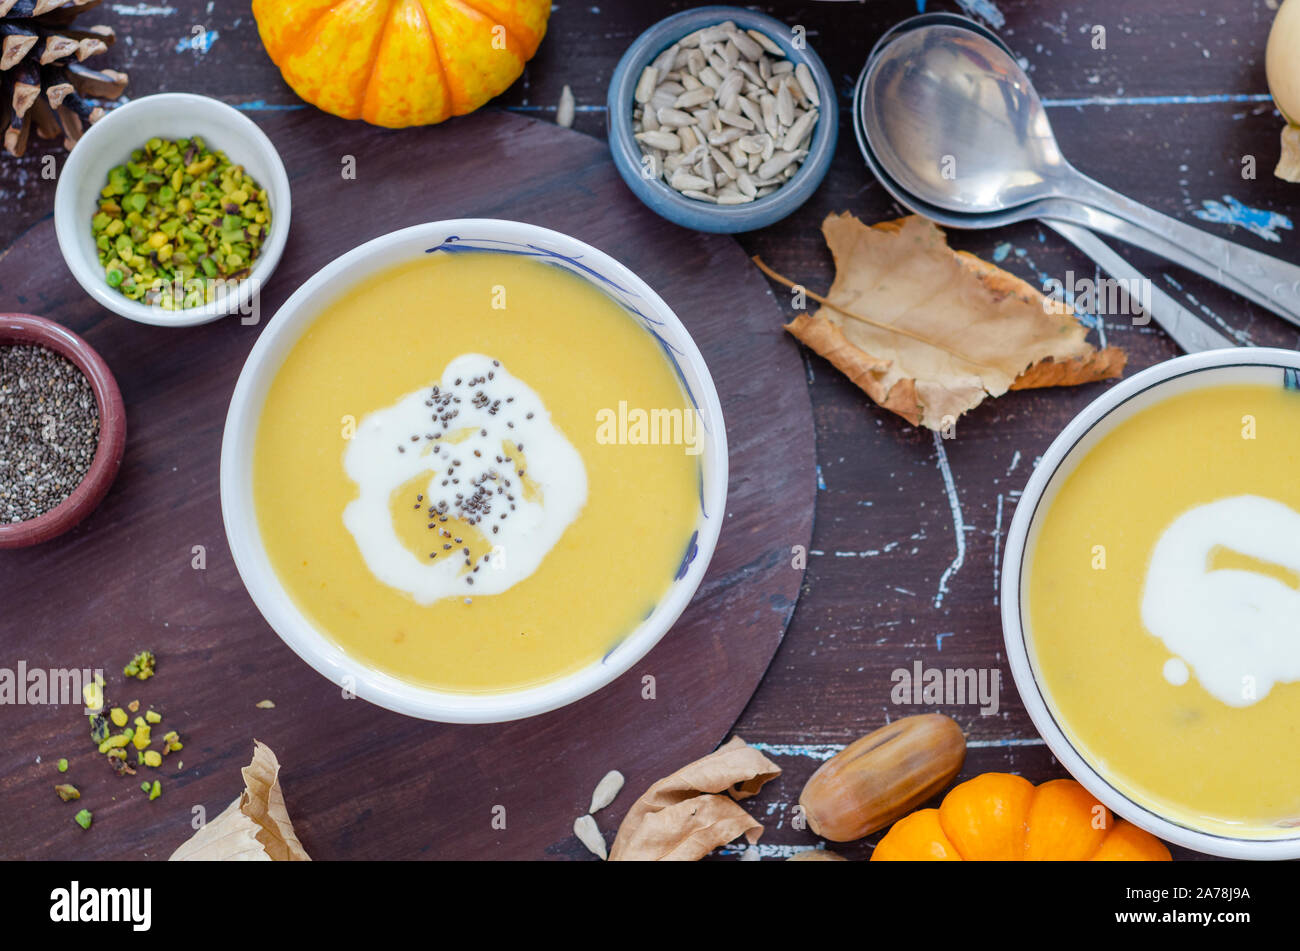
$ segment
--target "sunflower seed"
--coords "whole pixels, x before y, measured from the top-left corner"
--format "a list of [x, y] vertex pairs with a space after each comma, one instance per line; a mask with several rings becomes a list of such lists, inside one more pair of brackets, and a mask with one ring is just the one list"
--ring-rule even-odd
[[617, 770], [611, 770], [602, 778], [593, 791], [589, 813], [593, 814], [607, 807], [614, 801], [625, 782], [623, 775]]
[[718, 146], [725, 145], [737, 140], [744, 134], [742, 130], [738, 128], [732, 128], [730, 129], [710, 132], [707, 137], [709, 144]]
[[794, 102], [792, 96], [791, 83], [782, 81], [776, 93], [776, 114], [779, 124], [787, 127], [794, 122]]
[[680, 192], [685, 196], [697, 200], [713, 203], [717, 203], [716, 197], [709, 193], [697, 190], [687, 189]]
[[744, 74], [734, 70], [723, 82], [717, 90], [716, 99], [724, 108], [734, 108], [726, 104], [728, 100], [738, 97], [745, 80]]
[[754, 123], [744, 116], [721, 108], [718, 112], [718, 119], [725, 124], [743, 130], [749, 131], [754, 129]]
[[738, 190], [743, 194], [752, 198], [756, 196], [757, 190], [751, 177], [746, 171], [741, 171], [736, 178]]
[[681, 147], [680, 137], [673, 133], [665, 131], [646, 131], [635, 134], [635, 138], [639, 141], [654, 148], [670, 151], [679, 151]]
[[608, 856], [605, 840], [594, 818], [590, 814], [581, 816], [574, 820], [573, 827], [574, 834], [587, 849], [601, 859], [606, 860]]
[[806, 112], [795, 121], [786, 132], [782, 145], [784, 149], [792, 151], [798, 148], [801, 142], [811, 129], [818, 116], [816, 109]]
[[674, 44], [660, 53], [651, 64], [652, 68], [656, 69], [659, 74], [665, 73], [671, 70], [675, 63], [677, 54], [680, 48], [679, 44]]
[[653, 95], [658, 76], [657, 70], [652, 66], [647, 66], [642, 72], [637, 84], [634, 95], [635, 101], [642, 104], [648, 102]]
[[772, 64], [771, 71], [774, 76], [778, 76], [792, 72], [795, 65], [788, 60], [780, 60]]
[[712, 161], [725, 176], [729, 179], [735, 179], [738, 173], [735, 165], [729, 158], [716, 148], [711, 148], [709, 153]]
[[780, 131], [776, 111], [776, 97], [770, 94], [766, 94], [760, 98], [760, 107], [763, 118], [763, 125], [769, 135], [775, 135]]
[[689, 109], [711, 101], [713, 97], [712, 91], [706, 87], [700, 86], [696, 80], [696, 88], [685, 91], [674, 99], [673, 107], [677, 109]]
[[750, 36], [739, 31], [733, 31], [730, 35], [730, 41], [742, 56], [753, 63], [759, 60], [763, 52], [763, 47]]
[[800, 63], [794, 68], [794, 73], [799, 85], [807, 98], [813, 106], [820, 106], [820, 102], [818, 92], [810, 70], [806, 64]]
[[571, 128], [575, 117], [576, 106], [571, 87], [567, 84], [563, 86], [557, 110], [556, 119], [558, 125], [567, 128]]
[[669, 183], [673, 188], [679, 191], [691, 190], [696, 191], [706, 191], [714, 187], [712, 180], [684, 171], [680, 169], [672, 175]]
[[750, 29], [745, 32], [768, 53], [775, 57], [782, 58], [786, 55], [778, 44], [765, 34], [758, 30]]
[[794, 162], [801, 160], [807, 154], [797, 151], [782, 151], [763, 162], [758, 171], [760, 179], [769, 179], [782, 172]]
[[737, 142], [731, 142], [728, 147], [728, 157], [737, 168], [743, 167], [747, 164], [748, 158], [747, 154], [740, 149]]
[[754, 101], [748, 98], [740, 98], [738, 102], [741, 112], [753, 123], [756, 128], [764, 125], [761, 109]]
[[721, 86], [723, 81], [721, 76], [717, 73], [711, 65], [705, 65], [697, 74], [701, 82], [710, 87], [715, 91]]
[[694, 125], [696, 120], [691, 114], [674, 108], [659, 108], [656, 112], [656, 116], [661, 127], [684, 127]]

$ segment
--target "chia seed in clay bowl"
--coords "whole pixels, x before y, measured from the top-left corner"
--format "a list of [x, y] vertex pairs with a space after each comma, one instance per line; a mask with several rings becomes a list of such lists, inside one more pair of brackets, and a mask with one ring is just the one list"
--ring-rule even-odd
[[[98, 418], [97, 441], [89, 467], [74, 489], [60, 502], [40, 514], [18, 522], [0, 521], [0, 549], [31, 546], [57, 537], [77, 525], [98, 506], [107, 493], [119, 470], [126, 442], [126, 418], [123, 400], [117, 383], [103, 358], [80, 337], [54, 321], [26, 314], [0, 313], [0, 348], [38, 346], [65, 358], [85, 377], [94, 396]], [[0, 483], [0, 494], [7, 487]]]

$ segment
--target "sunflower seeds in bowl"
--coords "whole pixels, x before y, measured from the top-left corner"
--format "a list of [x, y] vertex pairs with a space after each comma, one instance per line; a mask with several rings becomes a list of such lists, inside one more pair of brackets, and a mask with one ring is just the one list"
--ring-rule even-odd
[[633, 130], [647, 177], [659, 179], [687, 198], [718, 205], [744, 205], [775, 192], [795, 176], [806, 157], [820, 116], [821, 104], [816, 82], [806, 63], [792, 63], [774, 40], [759, 29], [742, 29], [729, 20], [691, 32], [659, 53], [641, 72], [634, 89]]

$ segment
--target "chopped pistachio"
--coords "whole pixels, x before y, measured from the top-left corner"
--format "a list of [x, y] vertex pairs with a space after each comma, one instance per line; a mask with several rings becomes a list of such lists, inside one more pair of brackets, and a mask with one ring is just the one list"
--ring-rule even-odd
[[86, 710], [96, 713], [101, 712], [103, 705], [103, 692], [102, 685], [94, 683], [83, 686], [83, 698], [85, 702]]
[[109, 737], [100, 744], [98, 748], [99, 752], [105, 753], [112, 749], [125, 747], [130, 738], [123, 734], [118, 734]]
[[150, 790], [151, 786], [150, 782], [146, 780], [142, 782], [141, 787], [142, 791], [148, 792]]
[[158, 751], [152, 750], [145, 750], [142, 755], [144, 764], [151, 767], [159, 767], [162, 762], [162, 756]]
[[156, 724], [160, 722], [162, 718], [160, 714], [159, 714], [154, 711], [150, 710], [145, 713], [145, 719], [148, 724]]
[[153, 139], [132, 154], [131, 160], [110, 170], [90, 227], [108, 283], [128, 298], [173, 311], [212, 302], [224, 290], [218, 282], [243, 280], [265, 241], [270, 212], [269, 194], [221, 151], [211, 151], [201, 138], [173, 140]]
[[140, 703], [138, 700], [132, 700], [128, 705], [127, 709], [133, 713], [139, 710]]
[[90, 829], [93, 819], [93, 815], [91, 811], [83, 808], [74, 816], [74, 820], [85, 830]]
[[161, 794], [162, 789], [161, 785], [161, 781], [156, 779], [152, 784], [149, 794], [150, 801], [157, 799]]
[[54, 788], [59, 798], [65, 802], [75, 800], [80, 798], [80, 792], [76, 787], [70, 784], [57, 784]]
[[126, 711], [118, 707], [114, 707], [109, 714], [110, 718], [114, 725], [118, 727], [122, 727], [126, 725], [128, 718]]
[[61, 758], [58, 760], [57, 767], [59, 772], [66, 772], [68, 768], [68, 760], [65, 758]]
[[97, 744], [102, 743], [109, 735], [109, 724], [106, 718], [101, 715], [90, 716], [91, 738]]
[[146, 724], [142, 724], [135, 729], [132, 742], [137, 750], [145, 750], [151, 743], [151, 728]]
[[123, 671], [124, 675], [128, 677], [133, 677], [140, 680], [147, 680], [155, 674], [156, 657], [152, 652], [146, 650], [136, 654], [126, 666]]
[[257, 703], [255, 707], [262, 709], [271, 709], [275, 708], [275, 703], [268, 699]]

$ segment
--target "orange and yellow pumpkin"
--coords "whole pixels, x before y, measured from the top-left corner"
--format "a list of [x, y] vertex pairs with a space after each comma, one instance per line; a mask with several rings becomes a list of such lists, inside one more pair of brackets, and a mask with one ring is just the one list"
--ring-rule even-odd
[[332, 114], [392, 128], [430, 124], [473, 111], [514, 83], [545, 35], [551, 0], [253, 0], [252, 9], [267, 52], [293, 90], [307, 101]]
[[988, 772], [953, 788], [937, 808], [920, 809], [895, 823], [874, 850], [872, 861], [925, 860], [1112, 860], [1169, 861], [1169, 849], [1155, 836], [1115, 816], [1074, 780], [1052, 780], [1036, 787], [1020, 776]]

